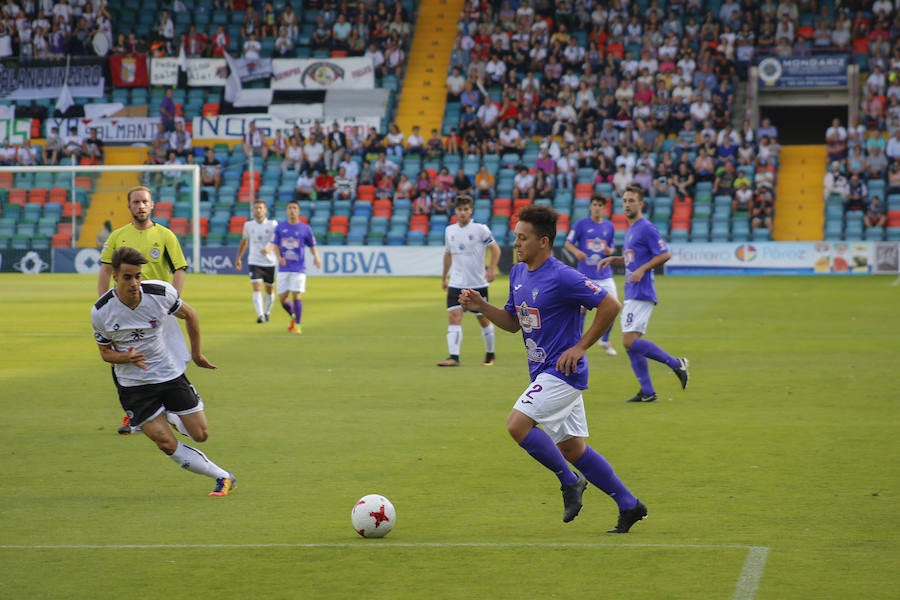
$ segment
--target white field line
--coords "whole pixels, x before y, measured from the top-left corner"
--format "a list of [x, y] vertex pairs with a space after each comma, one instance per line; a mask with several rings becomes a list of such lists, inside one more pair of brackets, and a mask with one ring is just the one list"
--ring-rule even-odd
[[761, 547], [755, 546], [749, 548], [747, 557], [744, 563], [732, 600], [752, 600], [754, 597], [761, 579], [769, 550], [769, 547]]
[[[231, 544], [67, 544], [25, 545], [0, 545], [0, 550], [49, 550], [58, 549], [62, 550], [75, 549], [119, 550], [124, 549], [201, 549], [205, 548], [228, 549], [276, 548], [360, 548], [364, 549], [377, 548], [483, 548], [589, 548], [610, 547], [692, 549], [744, 549], [750, 551], [761, 547], [734, 544], [621, 544], [614, 543], [518, 542], [395, 542], [388, 540], [361, 540], [354, 543], [285, 543]], [[767, 553], [769, 548], [762, 547]]]
[[366, 540], [360, 540], [356, 543], [271, 543], [249, 544], [112, 544], [108, 545], [76, 544], [42, 545], [0, 545], [0, 550], [83, 550], [172, 549], [233, 549], [278, 548], [328, 549], [332, 548], [351, 549], [430, 548], [612, 548], [620, 547], [639, 548], [685, 549], [745, 549], [748, 553], [731, 600], [753, 600], [763, 573], [769, 549], [768, 547], [731, 544], [639, 544], [587, 543], [540, 543], [518, 542], [462, 542], [432, 543], [424, 542], [412, 543]]

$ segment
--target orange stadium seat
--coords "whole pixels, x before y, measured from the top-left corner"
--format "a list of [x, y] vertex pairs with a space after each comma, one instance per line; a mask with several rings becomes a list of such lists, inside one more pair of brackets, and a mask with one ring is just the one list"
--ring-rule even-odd
[[166, 201], [161, 201], [154, 204], [154, 215], [161, 218], [171, 219], [173, 215], [174, 209], [173, 203]]
[[517, 215], [520, 209], [524, 207], [532, 204], [532, 200], [526, 198], [522, 198], [514, 201], [513, 206], [513, 214]]
[[48, 197], [48, 190], [45, 188], [34, 188], [28, 191], [28, 202], [30, 203], [39, 204], [43, 206], [47, 201]]
[[349, 217], [345, 215], [334, 215], [329, 218], [328, 232], [339, 232], [345, 235], [347, 235], [349, 228]]
[[589, 182], [584, 182], [582, 183], [576, 183], [574, 191], [574, 198], [578, 198], [580, 199], [587, 198], [591, 198], [594, 188], [593, 184]]
[[83, 208], [80, 203], [72, 202], [67, 202], [63, 205], [63, 209], [61, 215], [62, 218], [81, 217], [83, 212]]
[[175, 234], [183, 236], [187, 235], [189, 231], [188, 225], [189, 223], [187, 217], [172, 217], [169, 222], [169, 229], [173, 231]]
[[429, 226], [429, 220], [427, 215], [413, 215], [410, 217], [409, 228], [410, 231], [419, 231], [427, 234]]
[[492, 214], [496, 216], [510, 216], [512, 212], [512, 200], [509, 198], [497, 198], [493, 201], [492, 208]]
[[64, 188], [54, 187], [50, 189], [49, 194], [48, 201], [52, 203], [61, 205], [65, 204], [68, 200], [69, 191]]
[[359, 185], [357, 189], [357, 199], [362, 200], [368, 200], [370, 201], [375, 199], [375, 186], [371, 185]]
[[243, 233], [243, 226], [247, 221], [249, 217], [243, 216], [239, 216], [235, 215], [230, 218], [228, 228], [228, 233]]
[[12, 189], [14, 181], [14, 177], [13, 173], [5, 172], [0, 174], [0, 188], [7, 189]]
[[51, 248], [68, 248], [71, 244], [71, 235], [67, 233], [55, 233], [51, 238]]
[[23, 206], [27, 203], [27, 196], [28, 192], [24, 189], [10, 189], [7, 200], [8, 203]]

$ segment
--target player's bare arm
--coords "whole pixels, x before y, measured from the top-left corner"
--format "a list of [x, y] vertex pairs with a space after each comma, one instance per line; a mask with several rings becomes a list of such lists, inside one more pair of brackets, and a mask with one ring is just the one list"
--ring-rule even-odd
[[321, 268], [322, 266], [322, 262], [320, 256], [316, 247], [312, 245], [311, 249], [314, 259], [314, 264], [317, 268]]
[[201, 339], [199, 323], [199, 319], [193, 308], [183, 300], [181, 306], [173, 315], [185, 321], [187, 333], [190, 342], [192, 359], [195, 364], [200, 367], [210, 369], [216, 369], [217, 367], [208, 361], [201, 351]]
[[111, 344], [98, 344], [99, 349], [102, 359], [106, 362], [113, 364], [121, 364], [132, 363], [144, 370], [148, 369], [145, 363], [145, 356], [141, 353], [136, 352], [133, 346], [126, 351], [120, 351], [113, 348]]
[[[235, 262], [235, 270], [242, 270], [242, 257], [248, 246], [248, 238], [242, 238], [239, 245]], [[263, 254], [265, 254], [266, 250], [264, 247]]]
[[179, 269], [174, 272], [172, 284], [176, 291], [181, 295], [183, 288], [186, 278], [186, 269]]
[[113, 271], [112, 265], [108, 263], [101, 263], [98, 278], [97, 296], [99, 297], [106, 293], [110, 288], [110, 281]]
[[447, 290], [449, 286], [449, 274], [450, 268], [452, 264], [452, 256], [449, 252], [445, 252], [443, 256], [443, 267], [441, 285], [443, 290]]
[[621, 303], [614, 297], [607, 294], [595, 309], [595, 315], [591, 326], [586, 330], [578, 343], [561, 354], [555, 367], [561, 372], [568, 375], [576, 372], [578, 362], [597, 342], [610, 327], [621, 310]]
[[501, 254], [501, 250], [498, 244], [496, 242], [489, 247], [491, 254], [489, 263], [485, 274], [486, 280], [490, 283], [495, 280], [498, 270], [499, 261]]
[[668, 261], [671, 255], [668, 251], [664, 253], [656, 256], [640, 267], [634, 270], [628, 279], [629, 282], [635, 283], [641, 281], [645, 273], [652, 270]]
[[585, 261], [587, 258], [587, 254], [581, 250], [576, 246], [570, 242], [566, 241], [564, 245], [567, 250], [579, 261]]
[[613, 264], [624, 265], [624, 256], [607, 256], [599, 261], [597, 265], [598, 270], [599, 270], [608, 266], [612, 266]]
[[483, 297], [478, 292], [471, 289], [466, 289], [461, 291], [459, 298], [459, 302], [463, 309], [472, 312], [479, 312], [493, 323], [506, 331], [513, 333], [519, 332], [520, 324], [518, 319], [503, 309], [497, 307], [485, 301]]

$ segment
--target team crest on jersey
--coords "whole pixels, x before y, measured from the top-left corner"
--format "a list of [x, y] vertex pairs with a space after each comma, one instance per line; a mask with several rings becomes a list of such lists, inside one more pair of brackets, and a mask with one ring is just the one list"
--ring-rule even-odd
[[541, 329], [541, 320], [539, 310], [535, 308], [528, 307], [524, 301], [519, 307], [517, 313], [521, 329], [528, 334], [535, 329]]
[[154, 247], [150, 252], [149, 254], [151, 258], [155, 260], [160, 258], [161, 254], [160, 250], [159, 249]]
[[605, 240], [601, 238], [592, 238], [587, 241], [587, 247], [593, 252], [605, 252], [607, 248], [607, 244]]
[[546, 351], [542, 348], [538, 346], [534, 340], [529, 338], [525, 341], [527, 356], [529, 361], [543, 363], [546, 359]]

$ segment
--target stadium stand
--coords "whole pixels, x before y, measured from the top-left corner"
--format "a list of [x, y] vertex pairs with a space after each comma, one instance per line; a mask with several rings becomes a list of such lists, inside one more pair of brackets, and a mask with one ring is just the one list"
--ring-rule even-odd
[[[444, 166], [450, 174], [460, 167], [471, 180], [483, 164], [497, 182], [489, 204], [475, 206], [475, 218], [488, 224], [501, 243], [507, 243], [516, 220], [512, 178], [521, 164], [533, 172], [543, 149], [553, 161], [552, 195], [536, 189], [534, 198], [547, 200], [569, 223], [587, 214], [585, 201], [593, 192], [608, 195], [618, 238], [624, 229], [612, 164], [624, 162], [626, 180], [637, 179], [648, 192], [648, 214], [670, 241], [752, 241], [772, 238], [773, 232], [751, 220], [753, 210], [733, 212], [731, 199], [712, 195], [706, 181], [696, 181], [685, 199], [659, 190], [654, 181], [671, 178], [680, 162], [694, 172], [698, 147], [705, 146], [719, 171], [729, 161], [750, 180], [757, 202], [770, 196], [778, 216], [791, 210], [778, 202], [780, 180], [795, 167], [780, 164], [777, 131], [745, 125], [741, 93], [750, 61], [768, 53], [807, 53], [821, 48], [847, 53], [863, 68], [860, 122], [838, 128], [845, 141], [837, 156], [843, 174], [861, 173], [868, 194], [885, 200], [886, 227], [867, 228], [857, 214], [848, 213], [837, 198], [822, 199], [821, 239], [897, 239], [900, 234], [900, 187], [892, 195], [889, 166], [900, 159], [900, 141], [890, 144], [900, 127], [900, 60], [895, 46], [896, 14], [891, 7], [851, 14], [827, 0], [792, 8], [793, 33], [785, 32], [767, 4], [713, 0], [686, 2], [632, 1], [629, 12], [596, 2], [513, 2], [502, 4], [448, 0], [438, 10], [452, 19], [436, 24], [436, 4], [404, 0], [356, 3], [279, 0], [273, 7], [289, 38], [289, 50], [279, 46], [277, 32], [260, 32], [262, 57], [333, 58], [374, 55], [378, 90], [371, 101], [384, 104], [385, 119], [369, 138], [348, 141], [346, 161], [358, 171], [354, 197], [343, 202], [314, 198], [301, 209], [324, 244], [437, 244], [451, 214], [417, 215], [394, 195], [395, 178], [402, 173], [414, 181], [423, 169], [431, 182], [432, 206], [442, 206], [435, 184]], [[219, 11], [203, 0], [100, 3], [86, 18], [88, 38], [59, 40], [48, 37], [39, 14], [3, 15], [14, 26], [11, 45], [14, 57], [80, 56], [96, 52], [83, 41], [105, 38], [110, 54], [146, 53], [169, 55], [240, 55], [251, 30], [244, 1]], [[81, 245], [93, 245], [94, 234], [86, 225], [100, 181], [94, 176], [79, 176], [74, 183], [45, 173], [31, 178], [0, 172], [0, 248], [62, 246], [77, 238]], [[276, 216], [296, 193], [297, 171], [283, 168], [278, 155], [251, 168], [239, 145], [215, 144], [214, 155], [221, 164], [222, 185], [204, 185], [200, 225], [207, 243], [236, 244], [251, 198], [265, 198]], [[177, 111], [188, 124], [193, 116], [219, 114], [224, 106], [222, 88], [178, 88], [172, 92]], [[157, 196], [157, 219], [182, 232], [190, 225], [189, 199], [179, 187], [149, 180]], [[165, 96], [164, 88], [111, 88], [102, 99], [75, 98], [78, 104], [112, 102], [148, 106], [148, 114], [157, 114]], [[4, 164], [41, 164], [53, 142], [34, 134], [35, 154], [0, 155]], [[56, 98], [26, 101], [16, 108], [48, 116], [56, 105]], [[412, 127], [438, 131], [438, 143], [420, 139], [421, 151], [412, 151]], [[344, 42], [333, 27], [340, 20], [353, 24], [353, 36]], [[853, 147], [865, 147], [865, 162], [852, 165]], [[334, 100], [352, 110], [352, 100], [337, 94]], [[171, 29], [159, 16], [172, 8]], [[560, 173], [573, 172], [571, 186]], [[400, 124], [393, 138], [388, 125]], [[222, 46], [215, 45], [221, 27]], [[337, 157], [327, 168], [336, 171]]]

